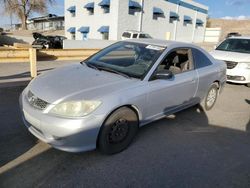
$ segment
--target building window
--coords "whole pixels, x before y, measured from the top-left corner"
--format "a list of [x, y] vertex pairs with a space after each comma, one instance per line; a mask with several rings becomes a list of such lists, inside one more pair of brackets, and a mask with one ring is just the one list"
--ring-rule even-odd
[[169, 23], [174, 23], [174, 22], [179, 20], [179, 15], [178, 14], [174, 12], [170, 12]]
[[183, 25], [186, 26], [190, 24], [192, 24], [192, 18], [189, 16], [184, 16]]
[[71, 35], [71, 40], [75, 40], [75, 31], [76, 31], [75, 27], [72, 27], [67, 30]]
[[102, 39], [105, 40], [109, 40], [109, 33], [102, 33]]
[[78, 30], [81, 34], [82, 32], [82, 38], [83, 40], [87, 40], [88, 39], [89, 27], [84, 26], [79, 29]]
[[88, 35], [87, 37], [88, 33], [82, 33], [82, 37], [84, 37], [81, 39], [86, 40], [88, 39]]
[[153, 19], [156, 20], [161, 17], [164, 18], [164, 16], [165, 18], [164, 13], [160, 8], [154, 7], [153, 10]]
[[138, 2], [130, 0], [129, 1], [129, 10], [128, 14], [133, 15], [137, 14], [136, 13], [141, 11], [141, 6]]
[[205, 26], [204, 25], [204, 22], [202, 20], [198, 19], [196, 21], [196, 28], [201, 27]]
[[75, 33], [71, 33], [71, 40], [75, 40]]
[[94, 13], [94, 2], [90, 2], [92, 3], [88, 3], [83, 7], [87, 9], [85, 10], [87, 10], [89, 15], [93, 15]]
[[71, 17], [75, 17], [76, 15], [76, 6], [72, 6], [68, 8], [67, 11], [69, 11], [71, 15]]
[[104, 40], [109, 40], [109, 26], [103, 26], [99, 28], [98, 31], [99, 32], [101, 33], [103, 41]]
[[102, 10], [103, 8], [103, 13], [107, 14], [105, 13], [110, 13], [110, 0], [103, 0], [97, 5], [101, 6]]
[[52, 28], [53, 26], [53, 22], [49, 22], [49, 27]]
[[110, 7], [103, 7], [103, 13], [106, 13], [104, 14], [109, 13], [110, 13]]

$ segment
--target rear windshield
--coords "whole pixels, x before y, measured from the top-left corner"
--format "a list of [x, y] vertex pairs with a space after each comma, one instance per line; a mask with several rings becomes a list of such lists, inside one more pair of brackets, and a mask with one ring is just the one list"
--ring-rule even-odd
[[227, 51], [233, 52], [246, 53], [250, 53], [250, 39], [227, 39], [219, 45], [216, 49], [216, 50]]
[[122, 36], [123, 37], [130, 38], [131, 37], [131, 33], [127, 32], [124, 32]]

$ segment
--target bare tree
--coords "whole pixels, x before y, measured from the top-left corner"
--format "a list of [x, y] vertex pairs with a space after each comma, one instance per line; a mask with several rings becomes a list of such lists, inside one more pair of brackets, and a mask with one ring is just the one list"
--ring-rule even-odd
[[4, 4], [5, 9], [5, 13], [9, 15], [15, 15], [21, 20], [22, 24], [22, 29], [25, 30], [27, 29], [27, 20], [32, 13], [46, 13], [48, 9], [48, 5], [51, 5], [55, 3], [55, 0], [0, 0], [1, 4]]

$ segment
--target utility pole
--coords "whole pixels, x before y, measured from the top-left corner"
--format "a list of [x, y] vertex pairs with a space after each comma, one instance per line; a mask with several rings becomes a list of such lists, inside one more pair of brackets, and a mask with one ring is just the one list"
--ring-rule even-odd
[[12, 31], [13, 27], [12, 28], [13, 25], [13, 16], [11, 12], [10, 14], [10, 28]]
[[[176, 19], [174, 27], [174, 33], [173, 40], [176, 40], [177, 36], [177, 26], [178, 22]], [[180, 1], [177, 5], [176, 10], [176, 14], [179, 15], [179, 13]], [[178, 19], [179, 19], [179, 18], [178, 17]]]
[[141, 0], [141, 10], [139, 24], [139, 31], [142, 32], [143, 16], [144, 12], [144, 0]]
[[193, 21], [193, 29], [192, 38], [192, 42], [194, 42], [195, 35], [196, 27], [196, 23], [197, 15], [198, 11], [196, 9], [195, 15], [195, 19]]

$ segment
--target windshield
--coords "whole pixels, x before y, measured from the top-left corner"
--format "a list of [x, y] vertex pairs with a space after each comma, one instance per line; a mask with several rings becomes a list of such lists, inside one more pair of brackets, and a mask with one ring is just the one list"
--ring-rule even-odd
[[158, 46], [129, 42], [118, 42], [102, 50], [84, 62], [91, 66], [95, 66], [98, 69], [104, 71], [108, 69], [110, 73], [112, 69], [116, 73], [126, 74], [127, 76], [142, 79], [162, 53], [165, 48]]
[[250, 39], [227, 39], [219, 45], [216, 49], [216, 50], [227, 51], [233, 52], [246, 53], [250, 53]]

